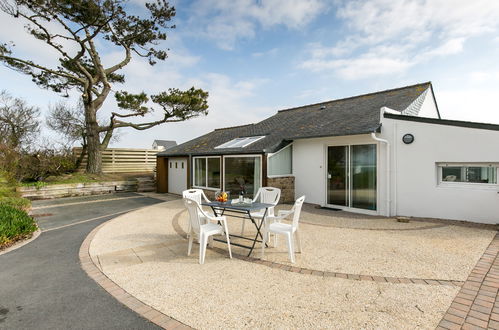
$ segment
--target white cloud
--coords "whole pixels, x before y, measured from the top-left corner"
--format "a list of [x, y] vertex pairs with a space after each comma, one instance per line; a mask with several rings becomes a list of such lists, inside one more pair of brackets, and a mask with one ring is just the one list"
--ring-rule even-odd
[[250, 0], [196, 0], [191, 7], [191, 17], [189, 21], [191, 33], [200, 34], [215, 41], [220, 48], [228, 50], [233, 49], [237, 40], [241, 38], [250, 38], [254, 37], [258, 28], [269, 28], [276, 25], [283, 25], [290, 29], [297, 29], [306, 25], [325, 9], [325, 0], [262, 0], [258, 1]]
[[[0, 10], [0, 42], [10, 43], [11, 41], [15, 44], [12, 48], [13, 56], [22, 58], [23, 59], [34, 60], [35, 63], [53, 67], [59, 63], [57, 59], [61, 54], [56, 50], [44, 42], [37, 39], [27, 32], [25, 28], [27, 21], [22, 18], [15, 18], [7, 14]], [[77, 43], [61, 38], [57, 38], [53, 41], [64, 46], [65, 51], [70, 54], [76, 54], [78, 47]], [[67, 34], [63, 27], [54, 22], [42, 22], [50, 33], [66, 36]], [[29, 56], [36, 52], [36, 60]]]
[[482, 84], [490, 86], [496, 86], [499, 81], [499, 71], [475, 71], [470, 73], [469, 81], [474, 84]]
[[420, 56], [426, 58], [431, 58], [437, 56], [444, 56], [451, 55], [459, 53], [463, 50], [464, 46], [465, 38], [461, 37], [462, 38], [456, 38], [450, 39], [445, 42], [439, 46], [426, 52]]
[[380, 46], [373, 48], [368, 52], [356, 57], [346, 58], [334, 58], [328, 50], [322, 50], [320, 46], [316, 46], [317, 48], [312, 48], [312, 57], [301, 64], [301, 67], [316, 72], [333, 71], [342, 78], [349, 80], [360, 79], [375, 76], [397, 74], [405, 71], [414, 64], [413, 60], [404, 55], [403, 49], [389, 46]]
[[463, 51], [467, 40], [474, 37], [498, 31], [499, 25], [499, 2], [491, 0], [477, 0], [472, 2], [463, 0], [352, 0], [339, 2], [337, 16], [344, 21], [350, 32], [345, 38], [330, 46], [319, 44], [313, 44], [306, 60], [302, 62], [301, 67], [317, 71], [325, 70], [335, 72], [348, 79], [360, 79], [384, 73], [381, 69], [387, 69], [386, 73], [402, 73], [412, 66], [432, 58], [457, 54]]
[[266, 57], [270, 57], [274, 56], [278, 53], [279, 49], [277, 48], [272, 48], [272, 49], [265, 51], [259, 52], [255, 52], [251, 54], [253, 57], [257, 58]]
[[499, 124], [499, 106], [497, 102], [497, 97], [499, 90], [489, 89], [483, 88], [486, 86], [480, 86], [482, 87], [475, 88], [444, 90], [438, 90], [437, 101], [443, 119], [453, 119], [471, 121], [475, 122], [494, 123]]

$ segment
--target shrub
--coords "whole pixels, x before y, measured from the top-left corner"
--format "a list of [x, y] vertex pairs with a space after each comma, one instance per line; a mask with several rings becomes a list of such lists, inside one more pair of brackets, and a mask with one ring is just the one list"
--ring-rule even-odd
[[76, 160], [74, 155], [70, 151], [47, 148], [32, 152], [19, 152], [9, 148], [4, 145], [0, 145], [0, 168], [3, 168], [13, 178], [18, 181], [29, 182], [41, 181], [50, 176], [56, 176], [67, 173], [73, 172], [76, 168]]
[[37, 230], [37, 226], [33, 218], [29, 216], [26, 212], [7, 204], [0, 204], [0, 247], [4, 245], [8, 244], [19, 239], [30, 235]]

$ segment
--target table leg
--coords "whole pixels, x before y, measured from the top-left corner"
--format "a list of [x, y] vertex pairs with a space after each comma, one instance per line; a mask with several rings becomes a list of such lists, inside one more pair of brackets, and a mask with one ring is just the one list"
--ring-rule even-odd
[[[248, 257], [250, 256], [254, 248], [259, 236], [262, 238], [262, 243], [264, 240], [263, 236], [260, 230], [265, 220], [265, 219], [268, 209], [266, 208], [261, 222], [259, 226], [256, 223], [252, 217], [251, 216], [249, 211], [248, 214], [248, 215], [252, 222], [254, 223], [257, 230], [257, 233], [254, 240], [251, 248], [249, 252]], [[267, 243], [265, 243], [266, 245], [267, 247]]]

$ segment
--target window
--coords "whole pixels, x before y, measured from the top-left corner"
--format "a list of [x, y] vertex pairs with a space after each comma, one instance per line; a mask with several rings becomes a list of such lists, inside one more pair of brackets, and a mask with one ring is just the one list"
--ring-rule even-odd
[[231, 148], [243, 148], [265, 137], [266, 136], [253, 136], [251, 137], [243, 137], [234, 139], [215, 147], [216, 149]]
[[497, 184], [497, 166], [490, 165], [476, 164], [439, 164], [439, 181], [444, 184], [451, 183], [460, 183], [483, 184]]
[[234, 199], [238, 196], [242, 190], [244, 190], [246, 197], [253, 197], [261, 185], [261, 156], [226, 156], [224, 159], [224, 190], [229, 191]]
[[220, 189], [220, 157], [194, 157], [194, 186], [198, 187], [207, 188]]
[[268, 175], [272, 177], [273, 176], [287, 176], [292, 175], [292, 145], [288, 145], [274, 154], [269, 155], [268, 162]]

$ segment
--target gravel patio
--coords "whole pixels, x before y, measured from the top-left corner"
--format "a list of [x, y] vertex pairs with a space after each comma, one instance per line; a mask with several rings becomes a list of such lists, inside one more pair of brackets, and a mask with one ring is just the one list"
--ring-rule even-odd
[[[146, 304], [194, 328], [301, 328], [305, 327], [338, 328], [435, 328], [443, 317], [463, 283], [496, 234], [494, 227], [415, 218], [408, 223], [400, 223], [391, 218], [363, 216], [305, 206], [302, 214], [300, 227], [303, 249], [295, 264], [289, 263], [284, 239], [280, 239], [278, 246], [265, 249], [265, 258], [260, 261], [260, 245], [250, 258], [244, 257], [246, 250], [233, 246], [234, 259], [228, 259], [226, 244], [215, 243], [215, 249], [208, 249], [204, 266], [198, 264], [198, 245], [194, 246], [192, 255], [187, 258], [187, 213], [180, 199], [151, 206], [123, 215], [108, 222], [96, 233], [90, 244], [89, 252], [93, 261], [104, 274], [130, 294]], [[231, 218], [229, 232], [240, 233], [241, 220]], [[246, 225], [246, 235], [254, 235], [250, 227]]]

